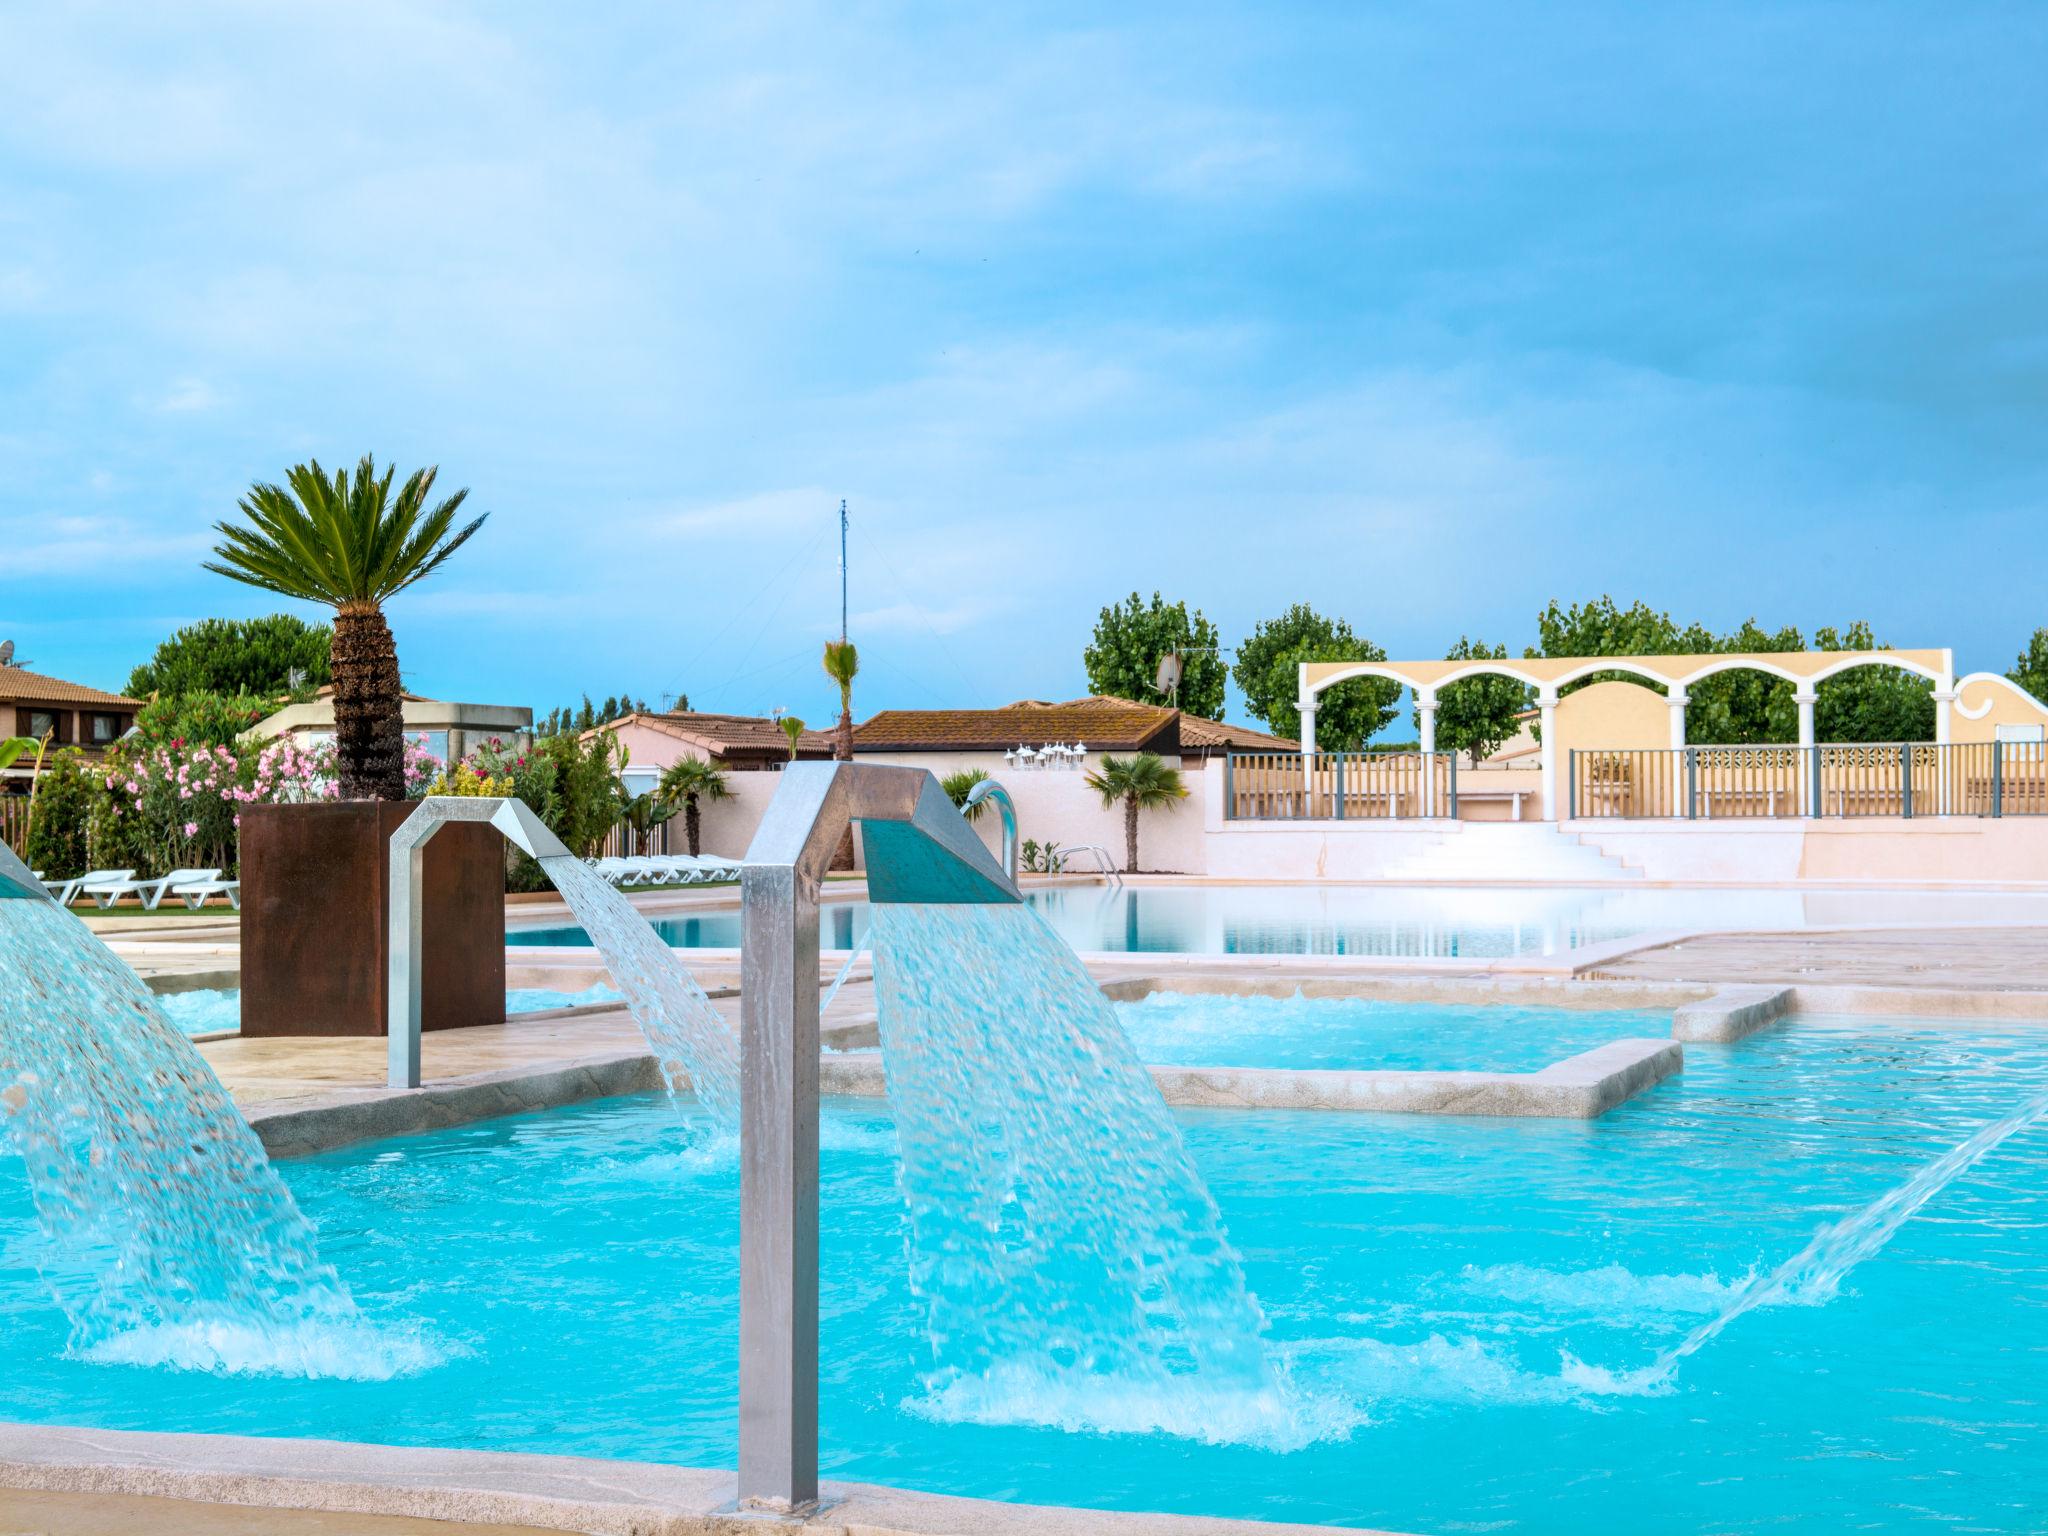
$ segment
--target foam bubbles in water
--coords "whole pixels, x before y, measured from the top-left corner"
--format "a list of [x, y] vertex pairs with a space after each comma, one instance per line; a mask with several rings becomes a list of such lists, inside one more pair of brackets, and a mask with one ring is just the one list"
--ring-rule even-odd
[[1107, 1002], [1065, 944], [1029, 909], [1019, 905], [877, 906], [872, 917], [878, 1017], [900, 1154], [899, 1182], [910, 1212], [910, 1286], [926, 1306], [932, 1370], [921, 1411], [933, 1416], [1262, 1441], [1289, 1438], [1292, 1407], [1262, 1347], [1264, 1322], [1212, 1201], [1151, 1078], [1130, 1048]]

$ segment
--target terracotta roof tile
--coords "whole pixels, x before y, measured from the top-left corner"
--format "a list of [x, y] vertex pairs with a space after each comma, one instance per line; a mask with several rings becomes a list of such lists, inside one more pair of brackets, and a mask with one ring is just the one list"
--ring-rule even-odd
[[[788, 756], [788, 739], [777, 721], [771, 718], [693, 712], [661, 714], [631, 714], [597, 729], [614, 729], [625, 724], [636, 724], [701, 745], [715, 756]], [[808, 758], [830, 757], [834, 747], [831, 733], [806, 729], [799, 738], [798, 756]]]
[[854, 728], [856, 752], [1003, 751], [1021, 744], [1035, 746], [1055, 742], [1078, 742], [1092, 751], [1148, 750], [1171, 754], [1180, 752], [1179, 713], [1168, 708], [1106, 697], [1090, 697], [1063, 703], [1024, 701], [996, 710], [902, 710], [882, 712]]
[[1250, 727], [1182, 715], [1181, 736], [1184, 752], [1214, 753], [1229, 750], [1271, 752], [1299, 752], [1298, 742]]
[[0, 701], [11, 701], [84, 705], [117, 705], [139, 710], [140, 702], [122, 696], [29, 671], [20, 666], [0, 667]]

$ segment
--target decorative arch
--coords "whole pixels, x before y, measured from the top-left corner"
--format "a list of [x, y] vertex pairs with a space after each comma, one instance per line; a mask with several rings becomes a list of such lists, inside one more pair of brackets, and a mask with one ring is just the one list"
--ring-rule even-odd
[[1374, 677], [1392, 681], [1403, 687], [1419, 691], [1428, 685], [1419, 684], [1398, 670], [1396, 663], [1362, 662], [1348, 666], [1346, 670], [1320, 680], [1309, 688], [1309, 699], [1314, 700], [1330, 689], [1343, 683], [1365, 677]]
[[1858, 667], [1877, 666], [1890, 667], [1917, 675], [1931, 682], [1939, 689], [1948, 681], [1946, 674], [1894, 652], [1858, 652], [1844, 654], [1841, 659], [1811, 674], [1807, 682], [1816, 687], [1820, 682]]
[[1804, 679], [1783, 666], [1754, 657], [1732, 656], [1723, 660], [1715, 661], [1696, 670], [1674, 686], [1689, 690], [1692, 684], [1723, 673], [1735, 671], [1752, 671], [1762, 673], [1792, 683], [1796, 688]]

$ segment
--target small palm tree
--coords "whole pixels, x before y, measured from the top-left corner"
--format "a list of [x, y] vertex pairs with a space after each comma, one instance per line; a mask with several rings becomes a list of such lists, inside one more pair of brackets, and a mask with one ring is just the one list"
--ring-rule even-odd
[[840, 760], [851, 760], [853, 756], [852, 734], [853, 728], [850, 703], [851, 687], [859, 667], [857, 650], [851, 641], [843, 639], [825, 642], [823, 654], [823, 668], [839, 688], [842, 707], [835, 754]]
[[1141, 753], [1132, 758], [1104, 757], [1100, 769], [1087, 774], [1086, 783], [1100, 794], [1105, 809], [1122, 801], [1125, 813], [1126, 849], [1126, 871], [1137, 870], [1139, 810], [1168, 807], [1189, 794], [1177, 769], [1167, 767], [1157, 754]]
[[801, 737], [807, 728], [805, 720], [792, 715], [782, 715], [778, 723], [788, 742], [789, 761], [796, 761]]
[[700, 853], [700, 803], [729, 798], [730, 790], [723, 772], [707, 759], [682, 758], [665, 770], [654, 793], [666, 805], [681, 807], [684, 815], [688, 853], [694, 857]]
[[484, 524], [482, 515], [454, 532], [454, 517], [469, 493], [462, 489], [429, 508], [437, 469], [416, 470], [393, 495], [394, 468], [377, 475], [371, 455], [363, 456], [352, 478], [346, 469], [330, 475], [315, 461], [293, 467], [287, 477], [289, 488], [258, 482], [238, 504], [249, 525], [217, 523], [219, 561], [204, 568], [288, 597], [327, 605], [335, 610], [331, 665], [334, 693], [336, 765], [342, 799], [403, 800], [405, 796], [401, 682], [395, 646], [382, 610], [386, 600], [429, 575]]
[[978, 768], [959, 771], [940, 780], [940, 786], [955, 806], [961, 808], [965, 819], [971, 822], [978, 820], [989, 804], [986, 800], [969, 807], [966, 802], [976, 785], [989, 779], [987, 772]]

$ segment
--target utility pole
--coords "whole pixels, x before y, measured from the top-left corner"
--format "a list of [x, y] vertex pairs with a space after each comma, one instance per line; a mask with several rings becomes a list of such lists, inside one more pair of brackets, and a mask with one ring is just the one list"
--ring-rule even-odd
[[848, 638], [847, 601], [847, 581], [848, 577], [847, 548], [848, 515], [846, 500], [842, 498], [839, 511], [841, 541], [840, 566], [842, 593], [842, 643]]

